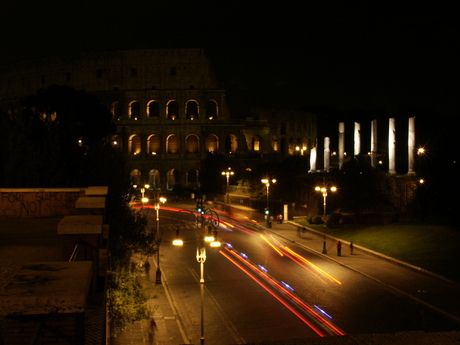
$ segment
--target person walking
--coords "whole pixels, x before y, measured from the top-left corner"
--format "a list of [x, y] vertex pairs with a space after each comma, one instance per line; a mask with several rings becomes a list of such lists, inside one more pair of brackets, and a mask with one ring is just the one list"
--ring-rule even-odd
[[342, 245], [341, 241], [339, 241], [336, 243], [337, 249], [337, 256], [341, 256], [341, 249]]

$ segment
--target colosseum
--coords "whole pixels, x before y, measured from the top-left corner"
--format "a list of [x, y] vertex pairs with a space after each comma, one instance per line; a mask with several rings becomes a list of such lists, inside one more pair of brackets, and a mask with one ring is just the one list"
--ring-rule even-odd
[[9, 112], [15, 112], [20, 99], [50, 85], [64, 85], [96, 95], [111, 111], [113, 119], [117, 126], [117, 134], [111, 138], [111, 144], [126, 154], [133, 184], [149, 183], [152, 188], [170, 190], [177, 184], [193, 189], [201, 187], [199, 178], [203, 160], [210, 155], [222, 155], [229, 166], [248, 169], [261, 162], [278, 162], [290, 155], [307, 155], [316, 140], [316, 114], [295, 110], [253, 109], [247, 114], [232, 114], [227, 105], [225, 87], [216, 78], [209, 60], [203, 49], [147, 49], [83, 53], [72, 58], [54, 57], [12, 63], [0, 67], [0, 107]]

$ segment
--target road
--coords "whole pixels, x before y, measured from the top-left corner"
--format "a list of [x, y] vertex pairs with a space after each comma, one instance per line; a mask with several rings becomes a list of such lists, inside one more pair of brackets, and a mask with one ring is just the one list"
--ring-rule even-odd
[[[204, 311], [204, 335], [207, 343], [240, 344], [266, 339], [304, 338], [344, 334], [371, 333], [391, 333], [410, 330], [443, 331], [458, 328], [451, 320], [379, 283], [313, 252], [277, 237], [265, 230], [250, 223], [241, 223], [221, 216], [220, 238], [226, 245], [218, 249], [208, 249], [204, 273], [205, 286]], [[182, 215], [173, 217], [165, 212], [161, 219], [163, 239], [161, 247], [160, 264], [164, 284], [168, 286], [180, 317], [186, 337], [190, 343], [199, 343], [201, 334], [200, 267], [196, 259], [197, 229], [193, 215]], [[176, 235], [177, 224], [179, 224], [180, 234], [185, 241], [183, 247], [175, 247], [170, 244]]]

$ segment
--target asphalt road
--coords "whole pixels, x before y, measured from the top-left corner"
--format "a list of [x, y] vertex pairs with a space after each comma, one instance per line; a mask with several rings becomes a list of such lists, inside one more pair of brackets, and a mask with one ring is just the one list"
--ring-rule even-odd
[[[208, 249], [206, 262], [204, 266], [205, 293], [204, 300], [204, 335], [208, 343], [239, 344], [268, 339], [306, 338], [332, 334], [389, 333], [414, 330], [437, 331], [447, 331], [459, 328], [452, 320], [378, 282], [290, 242], [281, 239], [262, 229], [247, 224], [243, 225], [229, 220], [235, 227], [228, 226], [220, 228], [219, 235], [222, 241], [232, 245], [216, 249]], [[163, 239], [161, 247], [160, 263], [164, 282], [170, 290], [184, 328], [184, 332], [191, 343], [199, 343], [201, 332], [200, 266], [196, 260], [197, 230], [190, 217], [185, 217], [180, 227], [180, 233], [185, 242], [183, 247], [173, 247], [171, 243], [176, 234], [176, 227], [170, 222], [171, 218], [163, 214], [162, 227]], [[406, 269], [404, 275], [417, 274]]]

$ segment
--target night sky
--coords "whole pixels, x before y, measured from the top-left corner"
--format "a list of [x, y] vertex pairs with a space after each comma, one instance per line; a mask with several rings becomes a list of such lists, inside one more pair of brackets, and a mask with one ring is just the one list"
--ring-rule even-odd
[[229, 90], [229, 102], [239, 110], [248, 105], [300, 109], [333, 109], [351, 116], [366, 116], [373, 113], [394, 116], [410, 116], [412, 111], [451, 117], [459, 116], [457, 101], [459, 91], [458, 10], [427, 1], [350, 1], [278, 2], [274, 4], [258, 1], [165, 1], [109, 1], [3, 0], [0, 9], [0, 63], [49, 55], [70, 55], [87, 50], [178, 47], [204, 47], [210, 56], [218, 76]]

